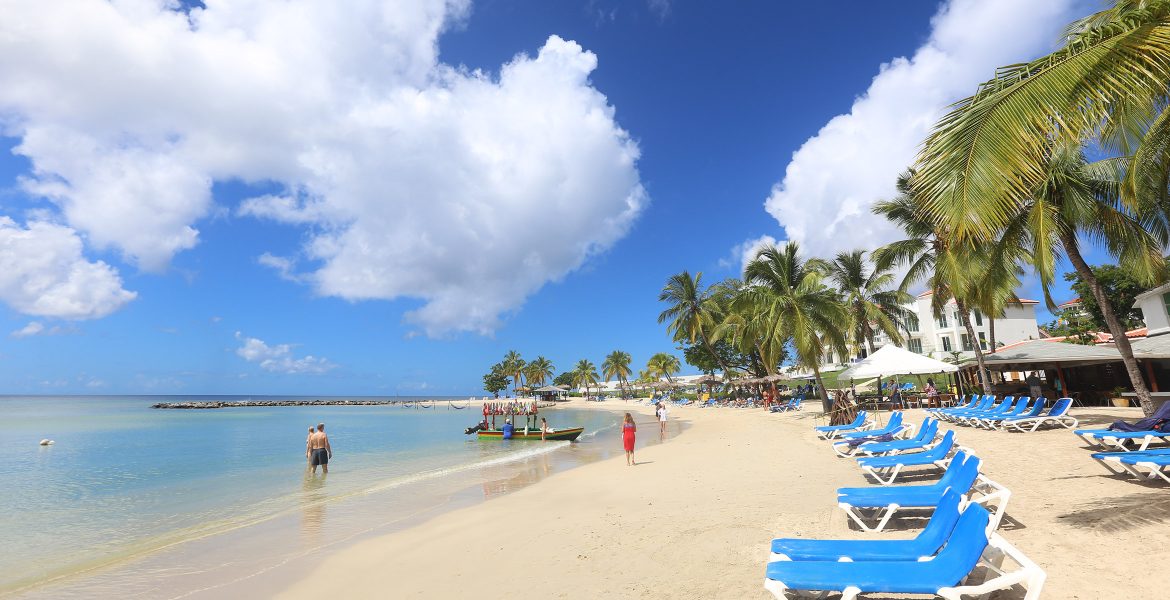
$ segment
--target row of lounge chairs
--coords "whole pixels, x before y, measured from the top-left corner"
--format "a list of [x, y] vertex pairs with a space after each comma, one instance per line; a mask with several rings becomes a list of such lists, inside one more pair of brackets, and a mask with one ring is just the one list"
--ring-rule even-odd
[[[1047, 574], [996, 532], [1011, 492], [981, 474], [981, 461], [970, 450], [955, 447], [953, 430], [938, 437], [938, 422], [929, 418], [919, 429], [914, 444], [891, 445], [872, 435], [876, 430], [869, 416], [864, 412], [850, 425], [817, 427], [818, 436], [840, 445], [846, 439], [863, 440], [859, 447], [869, 447], [869, 456], [856, 458], [858, 465], [882, 486], [838, 489], [838, 505], [865, 531], [881, 531], [897, 511], [905, 509], [931, 510], [930, 520], [916, 538], [893, 540], [816, 540], [781, 538], [772, 541], [764, 586], [778, 598], [786, 598], [788, 592], [840, 593], [843, 600], [852, 600], [862, 593], [893, 594], [931, 594], [950, 599], [980, 595], [1020, 585], [1025, 589], [1025, 600], [1039, 599]], [[891, 486], [896, 474], [909, 467], [945, 468], [940, 480], [930, 484]], [[1009, 570], [1004, 567], [1005, 557], [1018, 566]], [[901, 426], [900, 412], [890, 417]]]
[[931, 409], [927, 411], [932, 417], [959, 425], [979, 427], [994, 430], [1005, 430], [1021, 432], [1034, 432], [1042, 428], [1057, 426], [1073, 429], [1079, 424], [1077, 419], [1068, 414], [1073, 402], [1071, 398], [1060, 398], [1046, 410], [1047, 400], [1041, 396], [1033, 402], [1030, 397], [1025, 396], [1019, 397], [1007, 396], [997, 403], [995, 396], [973, 394], [969, 402], [963, 405], [947, 408]]
[[1159, 478], [1170, 484], [1170, 446], [1150, 448], [1150, 444], [1170, 442], [1170, 402], [1164, 402], [1151, 416], [1133, 423], [1118, 420], [1107, 429], [1085, 429], [1073, 431], [1092, 447], [1099, 450], [1090, 456], [1113, 473], [1130, 475], [1138, 479], [1152, 479]]

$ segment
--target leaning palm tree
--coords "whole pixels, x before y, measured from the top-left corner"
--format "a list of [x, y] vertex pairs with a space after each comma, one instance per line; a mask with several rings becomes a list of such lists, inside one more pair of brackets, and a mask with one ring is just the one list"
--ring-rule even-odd
[[615, 350], [608, 355], [603, 362], [602, 367], [602, 374], [608, 380], [612, 378], [617, 380], [622, 390], [623, 398], [625, 395], [625, 390], [628, 378], [632, 371], [630, 367], [632, 360], [631, 355], [623, 351]]
[[668, 303], [669, 307], [662, 311], [658, 317], [658, 323], [669, 322], [668, 330], [672, 335], [675, 342], [687, 342], [694, 344], [698, 338], [726, 373], [728, 367], [714, 350], [711, 338], [711, 332], [720, 320], [721, 306], [717, 300], [702, 290], [701, 282], [702, 272], [696, 273], [693, 278], [687, 270], [670, 277], [659, 296], [659, 301]]
[[[752, 307], [754, 323], [745, 324], [760, 336], [760, 346], [782, 346], [790, 340], [799, 362], [812, 368], [820, 391], [825, 389], [819, 366], [826, 351], [833, 350], [842, 355], [846, 353], [845, 328], [848, 317], [838, 295], [822, 283], [823, 262], [813, 259], [807, 261], [800, 259], [798, 244], [789, 242], [781, 248], [770, 246], [761, 249], [744, 270], [745, 287], [737, 303]], [[825, 396], [825, 407], [828, 411], [828, 400]]]
[[517, 388], [520, 386], [523, 380], [526, 361], [521, 357], [520, 353], [514, 350], [510, 350], [505, 356], [502, 362], [504, 372], [508, 373], [513, 380], [513, 392], [516, 393]]
[[928, 290], [932, 293], [932, 307], [936, 315], [942, 315], [951, 299], [955, 302], [957, 315], [966, 331], [978, 364], [982, 387], [985, 394], [990, 391], [990, 381], [983, 354], [973, 327], [968, 303], [977, 287], [973, 273], [979, 272], [980, 268], [972, 268], [972, 263], [987, 262], [974, 245], [961, 243], [949, 230], [930, 218], [915, 193], [914, 183], [915, 172], [901, 174], [897, 181], [898, 196], [891, 200], [881, 201], [874, 205], [873, 211], [884, 216], [903, 229], [908, 238], [893, 242], [874, 251], [873, 256], [878, 268], [905, 267], [906, 273], [900, 287], [904, 292], [916, 283], [925, 282]]
[[647, 370], [653, 374], [657, 378], [665, 378], [668, 382], [673, 383], [672, 376], [681, 369], [681, 362], [676, 356], [666, 353], [655, 353], [648, 361], [647, 366]]
[[535, 385], [540, 386], [552, 378], [554, 370], [553, 363], [543, 356], [539, 356], [528, 364], [525, 370], [525, 376], [527, 380]]
[[961, 101], [937, 123], [917, 159], [918, 185], [925, 210], [935, 219], [945, 222], [958, 237], [988, 240], [1009, 223], [1048, 177], [1045, 163], [1053, 139], [1076, 143], [1091, 139], [1125, 157], [1125, 176], [1119, 190], [1120, 202], [1134, 213], [1164, 206], [1168, 196], [1167, 178], [1170, 173], [1170, 0], [1113, 0], [1112, 5], [1069, 25], [1064, 47], [1031, 62], [1003, 67], [972, 96]]
[[598, 374], [596, 368], [592, 362], [586, 359], [582, 359], [577, 364], [573, 372], [573, 380], [575, 385], [579, 388], [585, 388], [585, 395], [588, 395], [590, 387], [598, 383]]
[[910, 295], [901, 289], [893, 289], [895, 276], [891, 269], [870, 268], [863, 249], [839, 253], [833, 261], [827, 265], [826, 275], [836, 286], [843, 297], [850, 321], [850, 343], [859, 352], [863, 344], [871, 355], [874, 351], [874, 337], [877, 331], [883, 332], [896, 345], [902, 345], [904, 341], [898, 329], [900, 323], [904, 323], [909, 313], [902, 305], [911, 301]]
[[1091, 290], [1124, 363], [1132, 385], [1146, 414], [1152, 414], [1154, 407], [1125, 332], [1125, 328], [1081, 251], [1079, 236], [1097, 240], [1136, 278], [1152, 285], [1162, 282], [1165, 266], [1162, 250], [1170, 240], [1170, 232], [1160, 220], [1129, 210], [1121, 198], [1124, 175], [1119, 171], [1119, 160], [1107, 160], [1095, 163], [1086, 162], [1080, 143], [1057, 142], [1051, 146], [1045, 160], [1046, 178], [1008, 225], [1008, 229], [1027, 231], [1011, 240], [1026, 251], [1041, 282], [1049, 310], [1056, 310], [1050, 292], [1058, 262], [1063, 255]]

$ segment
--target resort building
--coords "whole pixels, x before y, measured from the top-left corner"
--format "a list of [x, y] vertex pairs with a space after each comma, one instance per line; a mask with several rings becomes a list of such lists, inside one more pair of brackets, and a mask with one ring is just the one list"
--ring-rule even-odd
[[[958, 314], [956, 304], [953, 299], [946, 304], [939, 315], [935, 315], [932, 306], [932, 292], [924, 292], [905, 307], [910, 313], [902, 332], [905, 339], [903, 346], [908, 350], [940, 360], [952, 357], [956, 351], [961, 359], [972, 358], [976, 342], [985, 351], [990, 350], [992, 319], [976, 310], [972, 311], [971, 318], [976, 337], [971, 340]], [[1041, 337], [1035, 314], [1038, 301], [1022, 299], [1017, 303], [1007, 306], [1002, 317], [994, 319], [994, 335], [997, 347]], [[857, 356], [842, 357], [832, 353], [827, 354], [822, 362], [826, 366], [848, 363], [866, 357], [868, 348], [861, 348]], [[890, 343], [890, 339], [879, 331], [874, 340], [874, 350]]]

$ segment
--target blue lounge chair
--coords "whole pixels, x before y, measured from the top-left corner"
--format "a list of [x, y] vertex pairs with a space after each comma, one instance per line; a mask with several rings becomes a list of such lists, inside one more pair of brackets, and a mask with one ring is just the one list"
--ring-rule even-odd
[[848, 432], [842, 433], [837, 436], [840, 439], [858, 439], [870, 437], [881, 437], [887, 435], [896, 435], [900, 434], [907, 435], [907, 430], [912, 431], [913, 425], [903, 425], [903, 413], [899, 411], [891, 414], [890, 418], [885, 427], [880, 429], [864, 431]]
[[1130, 453], [1130, 456], [1124, 456], [1120, 458], [1121, 464], [1137, 477], [1143, 477], [1142, 469], [1148, 471], [1143, 475], [1148, 479], [1152, 479], [1158, 477], [1170, 484], [1170, 473], [1167, 472], [1167, 468], [1170, 468], [1170, 454], [1164, 455], [1136, 455], [1136, 453]]
[[969, 416], [979, 415], [984, 414], [997, 412], [1004, 409], [1006, 405], [1004, 402], [996, 402], [995, 396], [984, 396], [986, 404], [980, 406], [974, 409], [954, 412], [947, 414], [952, 422], [960, 422]]
[[848, 432], [861, 431], [872, 428], [873, 424], [868, 418], [868, 411], [859, 411], [853, 422], [845, 425], [838, 425], [820, 426], [813, 428], [822, 439], [832, 439], [841, 434]]
[[1140, 473], [1136, 472], [1126, 463], [1121, 462], [1123, 458], [1138, 458], [1143, 457], [1170, 456], [1170, 448], [1160, 448], [1158, 449], [1150, 449], [1139, 451], [1120, 451], [1098, 452], [1091, 454], [1091, 458], [1098, 461], [1103, 466], [1111, 472], [1115, 474], [1129, 474], [1137, 477], [1141, 477]]
[[938, 429], [938, 421], [927, 417], [923, 422], [918, 434], [912, 438], [886, 441], [871, 441], [858, 444], [845, 441], [834, 443], [832, 447], [839, 457], [847, 457], [864, 455], [870, 456], [894, 454], [905, 451], [921, 450], [934, 442]]
[[1046, 400], [1042, 397], [1037, 398], [1035, 402], [1028, 403], [1029, 397], [1023, 397], [1025, 401], [1011, 414], [988, 418], [981, 419], [978, 425], [993, 430], [999, 429], [1002, 424], [1007, 421], [1028, 418], [1033, 418], [1042, 416], [1046, 405]]
[[832, 540], [781, 538], [772, 540], [770, 561], [836, 561], [840, 560], [863, 561], [915, 561], [934, 556], [946, 542], [959, 519], [962, 495], [949, 488], [943, 495], [928, 524], [917, 537], [907, 540]]
[[[779, 599], [787, 598], [787, 590], [831, 592], [841, 592], [841, 600], [855, 600], [859, 594], [867, 593], [936, 595], [948, 600], [987, 594], [992, 591], [1022, 585], [1026, 591], [1024, 600], [1039, 600], [1046, 576], [1043, 570], [996, 533], [988, 533], [992, 517], [982, 506], [972, 505], [964, 510], [944, 547], [931, 560], [834, 562], [828, 561], [775, 561], [767, 564], [764, 587]], [[964, 582], [981, 563], [981, 559], [988, 548], [994, 549], [989, 560], [984, 562], [990, 577], [979, 584]], [[997, 558], [1007, 556], [1019, 566], [1011, 571], [1005, 571]]]
[[984, 395], [974, 406], [951, 409], [946, 409], [938, 413], [939, 418], [944, 420], [953, 421], [957, 418], [971, 412], [979, 412], [989, 410], [995, 403], [995, 397], [991, 395]]
[[[1007, 489], [979, 474], [980, 459], [961, 450], [954, 456], [941, 479], [933, 484], [866, 488], [842, 488], [838, 490], [838, 505], [862, 529], [868, 531], [881, 531], [897, 511], [902, 508], [921, 509], [932, 509], [937, 506], [943, 493], [949, 486], [964, 494], [971, 494], [972, 500], [981, 503], [997, 501], [996, 524], [1002, 515], [1011, 494]], [[870, 527], [868, 520], [877, 520], [877, 525]]]
[[976, 424], [978, 419], [985, 417], [991, 417], [1010, 414], [1015, 408], [1017, 399], [1013, 396], [1005, 396], [1002, 402], [991, 409], [984, 411], [978, 411], [967, 413], [957, 418], [957, 422], [963, 425], [972, 426]]
[[1075, 428], [1078, 423], [1077, 419], [1068, 414], [1073, 399], [1067, 397], [1058, 399], [1044, 415], [1036, 417], [1014, 418], [1006, 419], [1001, 422], [1001, 428], [1023, 432], [1034, 432], [1045, 425], [1062, 426], [1071, 429]]
[[964, 404], [948, 407], [943, 407], [928, 409], [925, 412], [936, 418], [942, 419], [941, 414], [951, 411], [974, 408], [981, 400], [980, 396], [976, 394], [971, 394], [971, 400]]
[[872, 477], [882, 485], [891, 485], [904, 468], [918, 466], [934, 466], [945, 469], [950, 461], [949, 455], [954, 447], [954, 431], [947, 431], [938, 444], [922, 452], [897, 454], [890, 456], [862, 457], [857, 459], [859, 465], [865, 473]]
[[1117, 451], [1142, 451], [1147, 450], [1149, 445], [1155, 440], [1164, 442], [1170, 440], [1170, 433], [1156, 430], [1140, 431], [1090, 430], [1085, 429], [1073, 431], [1092, 445], [1113, 449]]

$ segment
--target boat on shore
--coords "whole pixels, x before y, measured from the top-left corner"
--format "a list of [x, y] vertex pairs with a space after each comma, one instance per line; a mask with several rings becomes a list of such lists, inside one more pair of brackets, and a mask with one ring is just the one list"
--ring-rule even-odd
[[[549, 431], [544, 438], [547, 441], [574, 441], [584, 432], [584, 427], [573, 428], [561, 429]], [[516, 428], [510, 439], [515, 440], [533, 440], [540, 441], [542, 438], [539, 428], [526, 430], [522, 428]], [[483, 440], [503, 440], [503, 431], [499, 429], [482, 429], [476, 432], [478, 439]]]

